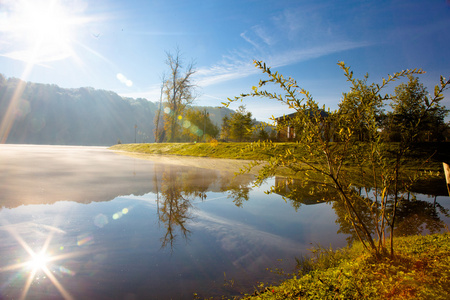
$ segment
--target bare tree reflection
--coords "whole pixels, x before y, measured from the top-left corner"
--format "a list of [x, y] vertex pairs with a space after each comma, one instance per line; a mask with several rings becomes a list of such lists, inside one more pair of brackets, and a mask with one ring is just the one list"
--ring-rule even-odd
[[221, 174], [213, 170], [205, 170], [200, 177], [197, 169], [181, 169], [172, 167], [168, 167], [160, 172], [154, 172], [153, 181], [153, 189], [157, 196], [157, 212], [159, 221], [165, 230], [164, 234], [161, 238], [161, 247], [164, 248], [168, 246], [173, 250], [177, 237], [180, 236], [187, 241], [191, 232], [188, 227], [190, 222], [194, 220], [193, 213], [195, 200], [206, 200], [208, 191], [224, 192], [228, 193], [228, 198], [232, 198], [235, 205], [241, 206], [243, 202], [249, 200], [250, 185], [253, 180], [253, 176], [240, 176], [234, 177], [229, 174]]
[[163, 171], [160, 180], [160, 190], [158, 182], [158, 172], [155, 172], [153, 180], [154, 188], [157, 195], [157, 212], [160, 224], [165, 228], [165, 232], [161, 240], [161, 247], [164, 248], [168, 246], [173, 250], [174, 244], [179, 234], [187, 241], [191, 232], [188, 228], [189, 222], [193, 220], [193, 216], [192, 212], [194, 208], [193, 204], [194, 200], [198, 199], [202, 201], [206, 199], [208, 188], [215, 182], [217, 175], [214, 171], [199, 177], [198, 170], [182, 170], [170, 167]]
[[176, 173], [174, 169], [170, 168], [168, 171], [164, 171], [162, 175], [161, 188], [160, 193], [157, 193], [157, 211], [159, 220], [163, 225], [166, 230], [164, 235], [161, 239], [162, 247], [163, 248], [169, 245], [173, 250], [174, 242], [178, 234], [177, 230], [186, 240], [190, 232], [186, 226], [187, 221], [193, 219], [190, 210], [192, 207], [192, 201], [183, 195], [183, 186], [180, 180], [180, 175]]

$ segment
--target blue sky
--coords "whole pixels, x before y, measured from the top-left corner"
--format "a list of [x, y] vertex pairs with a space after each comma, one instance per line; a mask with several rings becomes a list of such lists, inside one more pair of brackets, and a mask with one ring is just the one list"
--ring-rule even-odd
[[[55, 84], [66, 88], [89, 87], [114, 91], [124, 96], [143, 97], [151, 101], [158, 101], [162, 74], [167, 71], [166, 51], [174, 52], [178, 46], [186, 63], [194, 60], [197, 71], [195, 78], [200, 96], [196, 100], [197, 105], [220, 106], [225, 99], [249, 91], [263, 76], [252, 64], [253, 59], [262, 60], [286, 76], [294, 77], [302, 87], [310, 91], [317, 101], [334, 109], [348, 85], [336, 62], [345, 61], [359, 78], [369, 72], [369, 80], [380, 82], [381, 77], [409, 68], [423, 68], [427, 73], [419, 77], [430, 92], [441, 76], [450, 76], [450, 1], [441, 0], [377, 1], [362, 0], [354, 1], [309, 0], [285, 1], [229, 0], [225, 1], [205, 0], [180, 1], [168, 0], [141, 1], [97, 0], [0, 0], [0, 72], [7, 77], [17, 77], [34, 82]], [[253, 99], [244, 103], [258, 120], [289, 113], [288, 109], [274, 102]], [[450, 109], [450, 93], [443, 103]]]

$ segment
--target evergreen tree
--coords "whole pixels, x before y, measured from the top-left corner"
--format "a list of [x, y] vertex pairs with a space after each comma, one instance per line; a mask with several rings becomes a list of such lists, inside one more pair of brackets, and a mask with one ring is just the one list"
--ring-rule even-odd
[[245, 106], [241, 105], [235, 113], [231, 115], [231, 119], [229, 120], [230, 128], [230, 139], [240, 142], [247, 141], [251, 139], [252, 133], [252, 127], [253, 123], [252, 116], [251, 112], [247, 112]]

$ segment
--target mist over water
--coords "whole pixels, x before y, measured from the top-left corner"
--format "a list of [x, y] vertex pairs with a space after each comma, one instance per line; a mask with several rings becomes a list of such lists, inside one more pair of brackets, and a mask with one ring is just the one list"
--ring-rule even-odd
[[[344, 247], [352, 235], [348, 232], [340, 233], [339, 208], [333, 203], [296, 202], [276, 194], [267, 195], [263, 192], [280, 179], [273, 178], [260, 188], [252, 188], [253, 175], [235, 177], [232, 169], [223, 167], [223, 161], [154, 157], [145, 160], [121, 155], [101, 147], [89, 147], [0, 145], [0, 240], [0, 295], [6, 299], [24, 296], [35, 299], [64, 298], [83, 299], [123, 299], [128, 298], [191, 299], [194, 292], [202, 296], [235, 295], [252, 292], [257, 282], [279, 280], [277, 276], [265, 268], [282, 268], [288, 272], [293, 271], [296, 257], [306, 254], [313, 245]], [[403, 210], [405, 223], [423, 218], [423, 231], [441, 231], [450, 219], [441, 214], [432, 197], [418, 196], [421, 200]], [[445, 209], [450, 207], [449, 197], [437, 197], [435, 201]], [[38, 253], [44, 253], [46, 258], [43, 264], [30, 263]], [[406, 211], [416, 213], [415, 218], [408, 217]]]

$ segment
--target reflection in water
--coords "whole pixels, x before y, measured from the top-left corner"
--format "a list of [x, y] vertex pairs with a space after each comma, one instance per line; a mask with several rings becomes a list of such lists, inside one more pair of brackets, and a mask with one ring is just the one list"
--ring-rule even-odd
[[[288, 271], [296, 263], [288, 259], [307, 253], [311, 243], [344, 247], [346, 235], [336, 235], [340, 225], [342, 233], [352, 234], [351, 227], [346, 224], [337, 202], [321, 203], [333, 199], [333, 194], [319, 185], [305, 185], [298, 181], [288, 181], [278, 178], [269, 179], [262, 188], [252, 188], [253, 176], [249, 175], [234, 177], [233, 173], [221, 168], [198, 168], [181, 164], [141, 160], [117, 155], [104, 149], [95, 148], [10, 146], [0, 144], [0, 159], [2, 170], [0, 174], [0, 258], [0, 298], [17, 298], [58, 299], [98, 299], [127, 298], [192, 299], [192, 292], [202, 293], [204, 297], [223, 295], [231, 296], [251, 292], [256, 281], [269, 281], [275, 279], [272, 274], [263, 272], [266, 268], [280, 267]], [[424, 230], [433, 231], [442, 229], [442, 212], [447, 213], [443, 206], [412, 198], [411, 202], [402, 202], [399, 214], [398, 230], [409, 231], [411, 224], [422, 223]], [[277, 194], [267, 195], [262, 192], [275, 184]], [[227, 280], [234, 280], [235, 284], [233, 288], [223, 286], [224, 274]], [[37, 257], [43, 250], [48, 255], [38, 262]], [[33, 256], [35, 268], [29, 268]], [[204, 160], [205, 166], [214, 161]]]
[[172, 249], [173, 247], [173, 243], [176, 236], [175, 232], [177, 227], [185, 239], [190, 232], [186, 226], [186, 221], [192, 219], [190, 212], [192, 208], [192, 200], [188, 198], [190, 196], [183, 191], [183, 182], [179, 173], [178, 175], [172, 168], [168, 171], [164, 171], [162, 176], [161, 191], [161, 198], [158, 198], [158, 213], [159, 219], [164, 225], [166, 229], [166, 232], [163, 238], [161, 239], [162, 247], [166, 247], [169, 243]]
[[[447, 218], [449, 217], [448, 209], [439, 204], [436, 200], [432, 203], [427, 201], [417, 199], [415, 195], [408, 194], [410, 197], [403, 198], [398, 202], [396, 221], [394, 227], [394, 233], [398, 236], [404, 236], [422, 234], [429, 234], [441, 232], [445, 228], [446, 224], [441, 218], [441, 216]], [[336, 221], [340, 226], [338, 233], [348, 234], [347, 240], [350, 244], [358, 239], [353, 227], [346, 217], [346, 207], [339, 201], [334, 201], [332, 205], [337, 217]], [[354, 207], [359, 210], [362, 220], [368, 224], [368, 228], [373, 235], [376, 227], [373, 222], [373, 213], [370, 209], [371, 206], [366, 203], [356, 202]], [[364, 199], [370, 203], [374, 202], [370, 200]]]
[[298, 210], [302, 204], [307, 205], [311, 205], [325, 202], [334, 200], [334, 194], [330, 192], [326, 186], [318, 182], [310, 181], [303, 181], [299, 179], [289, 179], [285, 177], [276, 176], [275, 181], [275, 186], [271, 191], [282, 196], [288, 201], [290, 201], [292, 206], [295, 210]]
[[194, 209], [193, 202], [197, 200], [203, 201], [207, 199], [207, 192], [215, 189], [228, 194], [227, 198], [232, 200], [236, 206], [241, 206], [243, 201], [247, 201], [249, 198], [250, 185], [253, 179], [251, 176], [220, 176], [215, 172], [207, 172], [208, 176], [203, 176], [199, 179], [198, 171], [194, 169], [180, 171], [180, 169], [170, 167], [162, 171], [162, 175], [159, 183], [156, 171], [154, 174], [153, 181], [157, 196], [157, 212], [160, 223], [162, 223], [165, 229], [165, 233], [161, 240], [162, 248], [169, 245], [173, 250], [174, 242], [177, 236], [178, 231], [186, 241], [191, 231], [187, 227], [188, 222], [193, 220], [192, 210]]
[[412, 200], [405, 200], [400, 202], [397, 211], [397, 216], [398, 220], [395, 229], [395, 233], [400, 236], [437, 233], [442, 231], [445, 227], [445, 222], [440, 218], [440, 214], [449, 217], [449, 210], [445, 208], [436, 201], [432, 203], [421, 200], [417, 200], [414, 195]]
[[[348, 235], [347, 240], [350, 243], [358, 239], [353, 226], [346, 216], [347, 213], [345, 205], [340, 201], [336, 201], [336, 192], [319, 183], [310, 181], [303, 181], [299, 179], [288, 179], [284, 177], [276, 177], [275, 184], [271, 191], [283, 196], [286, 201], [289, 201], [294, 209], [298, 210], [302, 204], [309, 205], [325, 202], [331, 202], [337, 217], [336, 221], [340, 226], [338, 233], [343, 233]], [[415, 194], [408, 193], [405, 197], [402, 197], [397, 208], [397, 213], [395, 225], [395, 234], [402, 236], [422, 234], [431, 234], [441, 232], [446, 226], [441, 217], [450, 217], [449, 210], [445, 208], [436, 201], [436, 195], [433, 203], [417, 199]], [[364, 198], [364, 201], [355, 201], [354, 205], [364, 223], [368, 225], [368, 229], [373, 235], [375, 230], [373, 206], [374, 201], [368, 198]], [[427, 192], [431, 187], [427, 186]]]
[[238, 207], [242, 207], [244, 201], [249, 201], [249, 193], [251, 189], [250, 184], [251, 186], [252, 180], [250, 177], [246, 181], [241, 178], [235, 177], [230, 177], [226, 178], [222, 178], [221, 191], [228, 193], [227, 199], [232, 199], [232, 202]]

